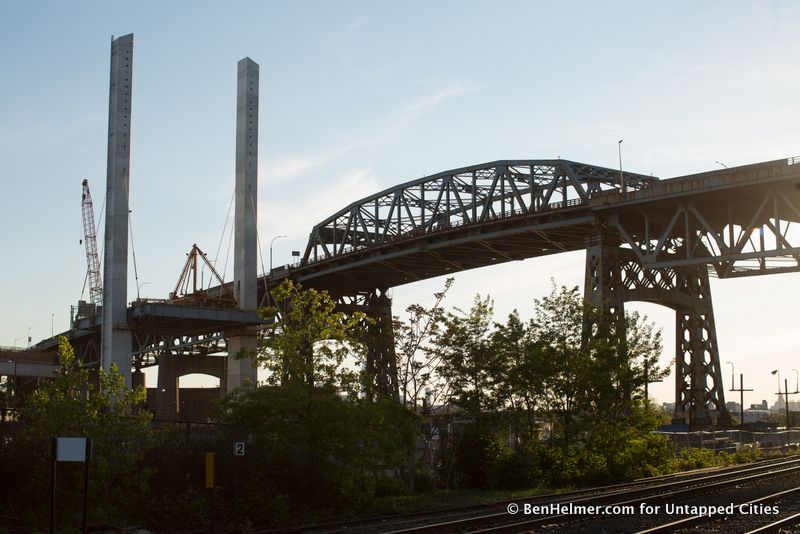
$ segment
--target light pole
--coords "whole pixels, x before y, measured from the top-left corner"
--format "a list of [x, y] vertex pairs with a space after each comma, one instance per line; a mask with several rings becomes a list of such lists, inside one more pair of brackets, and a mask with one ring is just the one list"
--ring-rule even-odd
[[[784, 386], [785, 392], [784, 391], [785, 404], [786, 426], [787, 431], [789, 427], [789, 403], [788, 380], [784, 378]], [[777, 394], [779, 399], [781, 394], [780, 387], [780, 375], [779, 370], [774, 370], [770, 373], [778, 376], [778, 390]]]
[[141, 299], [140, 298], [140, 290], [144, 285], [148, 285], [148, 284], [152, 285], [152, 282], [146, 281], [137, 285], [137, 300]]
[[51, 316], [51, 338], [55, 337], [54, 336], [54, 313], [52, 313]]
[[28, 345], [27, 348], [30, 349], [31, 343], [31, 336], [30, 334], [31, 328], [29, 325], [28, 329], [28, 333], [27, 338]]
[[734, 379], [735, 370], [733, 362], [727, 361], [726, 364], [731, 365], [731, 391], [734, 391], [735, 386]]
[[270, 243], [269, 254], [269, 260], [270, 272], [272, 271], [273, 263], [273, 246], [274, 242], [278, 239], [288, 237], [285, 235], [279, 235], [274, 237], [273, 237]]
[[623, 171], [621, 155], [621, 145], [623, 141], [621, 138], [618, 142], [619, 165], [620, 167], [620, 189], [621, 193], [625, 193], [625, 185], [623, 175]]
[[797, 369], [791, 369], [795, 372], [796, 376], [796, 386], [794, 394], [795, 393], [800, 393], [800, 388], [797, 386], [800, 386], [800, 374]]
[[719, 161], [716, 161], [714, 162], [722, 166], [727, 169], [729, 167], [723, 163]]

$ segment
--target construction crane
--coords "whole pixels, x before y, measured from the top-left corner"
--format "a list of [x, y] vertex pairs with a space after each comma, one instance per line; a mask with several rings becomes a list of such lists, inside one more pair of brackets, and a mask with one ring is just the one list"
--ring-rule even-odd
[[90, 300], [93, 305], [98, 306], [102, 306], [102, 284], [100, 276], [100, 269], [93, 209], [91, 195], [87, 179], [84, 179], [82, 183], [83, 190], [82, 195], [82, 210], [83, 230], [87, 261], [90, 293]]

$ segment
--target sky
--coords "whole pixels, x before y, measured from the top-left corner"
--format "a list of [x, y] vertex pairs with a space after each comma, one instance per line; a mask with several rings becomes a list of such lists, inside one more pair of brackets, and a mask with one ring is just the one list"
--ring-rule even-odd
[[[5, 202], [0, 214], [0, 346], [25, 346], [29, 329], [34, 342], [69, 329], [70, 306], [80, 300], [87, 266], [81, 224], [81, 181], [88, 178], [99, 218], [105, 193], [110, 37], [134, 33], [130, 208], [136, 270], [130, 265], [129, 297], [165, 298], [175, 287], [187, 253], [196, 242], [230, 280], [232, 263], [225, 226], [234, 186], [236, 62], [247, 55], [260, 65], [259, 239], [264, 263], [274, 236], [274, 265], [291, 262], [291, 250], [304, 250], [312, 226], [349, 203], [395, 184], [446, 170], [501, 159], [567, 159], [614, 168], [618, 166], [617, 140], [624, 139], [621, 156], [626, 170], [667, 178], [731, 166], [800, 155], [800, 36], [800, 3], [789, 1], [617, 1], [613, 2], [457, 1], [312, 1], [206, 2], [30, 1], [0, 0], [0, 176]], [[776, 400], [776, 368], [794, 389], [800, 343], [796, 334], [800, 273], [711, 282], [724, 386], [730, 388], [731, 366], [745, 377], [745, 404]], [[466, 309], [476, 293], [492, 295], [498, 322], [514, 309], [530, 318], [534, 300], [548, 294], [552, 285], [582, 286], [584, 254], [572, 253], [459, 273], [445, 302]], [[393, 289], [395, 314], [414, 302], [429, 306], [444, 280], [435, 279]], [[630, 302], [626, 309], [642, 311], [664, 329], [664, 366], [674, 358], [674, 312], [658, 306]], [[658, 401], [674, 401], [674, 374], [650, 389]]]

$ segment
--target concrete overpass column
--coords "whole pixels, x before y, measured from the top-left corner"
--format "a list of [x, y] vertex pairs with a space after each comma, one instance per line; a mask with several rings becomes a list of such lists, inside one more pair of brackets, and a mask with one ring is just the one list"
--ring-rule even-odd
[[[259, 84], [259, 65], [249, 58], [244, 58], [238, 62], [236, 152], [234, 265], [234, 295], [241, 310], [255, 311], [258, 305], [257, 284], [257, 201], [258, 129]], [[247, 357], [238, 359], [231, 357], [242, 352], [254, 351], [257, 345], [257, 329], [250, 328], [238, 331], [235, 335], [227, 338], [228, 349], [226, 389], [230, 391], [247, 383], [257, 384], [257, 374], [253, 358]]]
[[113, 362], [123, 374], [127, 386], [131, 388], [131, 363], [132, 341], [127, 319], [127, 274], [130, 162], [131, 101], [133, 33], [112, 40], [110, 84], [105, 239], [103, 286], [103, 318], [101, 360], [102, 366], [107, 372]]
[[180, 409], [179, 386], [179, 365], [178, 358], [172, 354], [162, 354], [158, 360], [158, 382], [156, 398], [157, 404], [155, 419], [160, 420], [174, 421], [179, 418]]

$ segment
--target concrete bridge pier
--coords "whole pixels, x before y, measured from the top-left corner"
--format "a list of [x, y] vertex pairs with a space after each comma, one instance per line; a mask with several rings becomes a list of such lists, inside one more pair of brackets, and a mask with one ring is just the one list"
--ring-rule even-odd
[[207, 406], [203, 403], [208, 399], [198, 399], [188, 395], [182, 395], [179, 385], [181, 377], [190, 374], [203, 374], [213, 376], [220, 380], [220, 389], [211, 388], [209, 397], [220, 397], [222, 392], [226, 391], [226, 358], [221, 356], [164, 354], [158, 358], [158, 381], [156, 395], [156, 408], [155, 419], [169, 421], [198, 421], [202, 418], [198, 414], [207, 414]]

